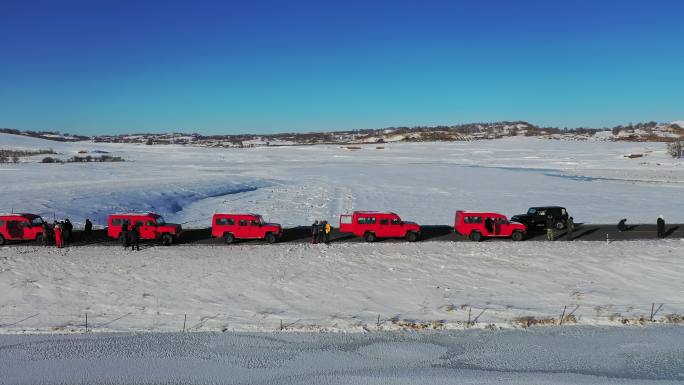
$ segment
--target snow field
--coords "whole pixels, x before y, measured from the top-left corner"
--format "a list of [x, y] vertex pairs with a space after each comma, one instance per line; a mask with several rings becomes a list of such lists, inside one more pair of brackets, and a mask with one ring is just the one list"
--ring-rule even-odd
[[478, 244], [445, 242], [312, 245], [302, 244], [149, 247], [137, 252], [115, 248], [83, 247], [59, 250], [32, 246], [0, 248], [0, 333], [83, 331], [85, 312], [91, 329], [98, 331], [180, 331], [185, 319], [187, 331], [271, 331], [280, 329], [281, 321], [287, 330], [361, 331], [412, 328], [464, 328], [470, 311], [471, 327], [520, 327], [520, 317], [558, 320], [565, 305], [576, 320], [567, 322], [585, 325], [620, 325], [623, 319], [649, 318], [651, 303], [664, 304], [655, 318], [662, 321], [667, 314], [684, 314], [684, 240], [609, 243], [585, 242], [524, 243], [496, 242]]

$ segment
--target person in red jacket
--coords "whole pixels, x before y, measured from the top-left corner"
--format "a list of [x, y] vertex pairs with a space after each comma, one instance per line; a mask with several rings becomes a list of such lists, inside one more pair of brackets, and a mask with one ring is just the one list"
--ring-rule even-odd
[[62, 248], [63, 246], [63, 237], [61, 224], [57, 223], [56, 223], [54, 227], [55, 243], [55, 244], [57, 248]]

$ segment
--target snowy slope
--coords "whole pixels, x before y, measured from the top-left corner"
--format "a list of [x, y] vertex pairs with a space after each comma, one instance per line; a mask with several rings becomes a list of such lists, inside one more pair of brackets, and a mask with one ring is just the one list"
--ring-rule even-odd
[[418, 327], [461, 328], [470, 317], [477, 329], [492, 324], [504, 327], [518, 326], [517, 317], [559, 318], [565, 305], [580, 325], [621, 325], [623, 319], [649, 318], [652, 303], [664, 304], [655, 318], [662, 321], [667, 314], [684, 314], [684, 240], [629, 242], [524, 242], [446, 243], [442, 242], [314, 245], [302, 244], [155, 247], [136, 252], [108, 247], [82, 247], [60, 250], [38, 247], [0, 247], [0, 332], [65, 332], [81, 330], [87, 311], [90, 327], [98, 331], [178, 331], [187, 315], [188, 330], [220, 330], [267, 331], [277, 330], [281, 322], [290, 330], [326, 330], [359, 331], [377, 328], [378, 316], [383, 330]]
[[[662, 213], [669, 222], [684, 222], [684, 161], [674, 161], [666, 155], [663, 143], [587, 142], [550, 140], [520, 137], [487, 141], [442, 143], [410, 143], [361, 146], [358, 150], [337, 146], [265, 147], [237, 149], [201, 148], [177, 145], [154, 146], [84, 142], [62, 143], [0, 133], [0, 148], [53, 148], [67, 158], [81, 151], [104, 151], [127, 160], [121, 163], [59, 164], [24, 163], [0, 165], [2, 179], [0, 211], [34, 211], [49, 217], [67, 217], [80, 224], [87, 216], [101, 224], [109, 212], [126, 210], [157, 211], [170, 220], [197, 227], [208, 226], [211, 215], [217, 211], [246, 211], [262, 213], [267, 219], [290, 226], [311, 223], [315, 218], [335, 221], [339, 214], [356, 209], [394, 210], [407, 219], [426, 224], [450, 224], [456, 209], [495, 210], [511, 215], [525, 211], [528, 206], [554, 204], [567, 206], [576, 221], [615, 223], [623, 217], [632, 222], [651, 222]], [[643, 154], [642, 158], [628, 159], [628, 154]]]

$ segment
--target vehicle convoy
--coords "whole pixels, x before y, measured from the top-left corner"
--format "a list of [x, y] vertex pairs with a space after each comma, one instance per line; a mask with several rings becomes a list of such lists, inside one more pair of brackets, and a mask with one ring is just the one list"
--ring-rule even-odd
[[44, 220], [38, 215], [25, 213], [17, 214], [0, 214], [0, 245], [4, 245], [8, 241], [17, 241], [40, 240], [45, 236], [43, 229]]
[[127, 213], [123, 214], [113, 214], [108, 217], [108, 224], [107, 233], [108, 237], [121, 239], [124, 225], [130, 228], [131, 225], [138, 225], [140, 239], [153, 240], [161, 240], [162, 243], [167, 246], [177, 241], [182, 231], [181, 224], [166, 223], [161, 215], [153, 213]]
[[340, 216], [340, 222], [339, 231], [342, 233], [351, 233], [358, 237], [362, 237], [367, 242], [373, 242], [379, 238], [404, 238], [410, 242], [416, 242], [420, 237], [420, 226], [413, 222], [404, 222], [397, 214], [390, 212], [356, 211], [351, 214], [345, 214]]
[[228, 245], [238, 239], [264, 239], [270, 243], [276, 243], [283, 235], [281, 224], [271, 223], [264, 223], [262, 216], [255, 214], [228, 214], [218, 213], [213, 215], [212, 224], [212, 236], [216, 238], [222, 238]]
[[485, 238], [495, 237], [500, 238], [510, 238], [515, 241], [522, 241], [526, 234], [526, 226], [523, 224], [509, 221], [504, 215], [492, 212], [474, 212], [456, 211], [454, 228], [456, 232], [468, 238], [473, 241], [478, 242]]
[[555, 229], [560, 230], [564, 229], [567, 225], [567, 222], [569, 217], [567, 211], [564, 207], [556, 206], [542, 206], [538, 207], [533, 207], [529, 208], [526, 214], [522, 214], [514, 215], [510, 220], [521, 223], [527, 226], [530, 230], [539, 228], [546, 229], [549, 216], [551, 216], [552, 222]]

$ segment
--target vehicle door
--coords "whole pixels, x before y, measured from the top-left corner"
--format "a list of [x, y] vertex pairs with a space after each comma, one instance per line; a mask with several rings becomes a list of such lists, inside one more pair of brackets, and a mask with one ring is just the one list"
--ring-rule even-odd
[[390, 223], [390, 217], [386, 216], [379, 216], [377, 219], [377, 228], [376, 235], [379, 237], [395, 237], [394, 232], [392, 227]]
[[237, 220], [237, 224], [235, 232], [236, 237], [241, 238], [250, 238], [250, 233], [249, 218], [245, 217], [238, 217]]
[[404, 237], [406, 232], [404, 227], [404, 223], [403, 222], [399, 216], [393, 216], [389, 218], [392, 237]]
[[547, 214], [547, 210], [536, 210], [535, 214], [536, 215], [532, 216], [533, 221], [531, 223], [532, 226], [546, 226], [546, 222], [547, 218], [546, 219]]
[[23, 222], [20, 221], [15, 219], [9, 219], [7, 222], [7, 228], [8, 234], [10, 239], [22, 239], [23, 237]]
[[357, 219], [357, 225], [355, 229], [356, 231], [355, 235], [361, 236], [367, 231], [371, 231], [377, 234], [375, 236], [379, 236], [377, 233], [378, 229], [377, 220], [376, 216], [359, 216]]
[[249, 218], [248, 224], [249, 228], [249, 237], [252, 238], [264, 238], [264, 234], [262, 232], [263, 228], [261, 219], [257, 216]]
[[510, 235], [511, 231], [510, 230], [510, 222], [504, 217], [496, 217], [494, 220], [495, 228], [494, 235], [497, 236], [506, 236]]
[[140, 219], [134, 219], [132, 223], [133, 226], [138, 226], [138, 229], [141, 239], [155, 239], [157, 235], [157, 227], [155, 223], [154, 219], [148, 218], [142, 218]]

